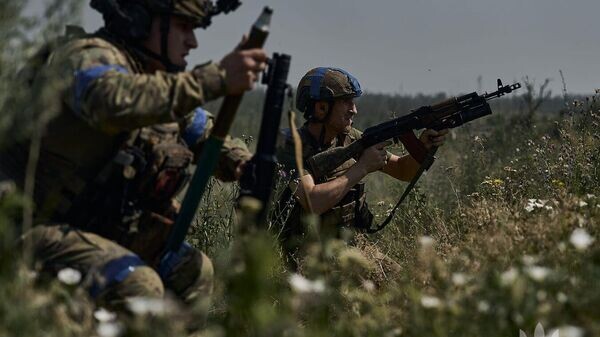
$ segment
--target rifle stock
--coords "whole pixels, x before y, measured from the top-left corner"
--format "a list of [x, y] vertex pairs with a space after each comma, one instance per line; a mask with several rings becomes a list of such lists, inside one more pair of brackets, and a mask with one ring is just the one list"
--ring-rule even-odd
[[323, 177], [328, 173], [331, 172], [348, 160], [355, 157], [366, 149], [364, 142], [359, 139], [345, 147], [342, 146], [334, 147], [313, 156], [308, 159], [308, 164], [315, 179], [319, 179]]

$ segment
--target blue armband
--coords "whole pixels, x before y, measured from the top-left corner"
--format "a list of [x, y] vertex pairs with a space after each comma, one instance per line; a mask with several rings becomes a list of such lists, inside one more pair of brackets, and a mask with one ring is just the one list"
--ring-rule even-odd
[[200, 138], [204, 135], [208, 119], [208, 115], [206, 111], [199, 107], [194, 110], [194, 117], [191, 123], [187, 126], [182, 134], [182, 137], [188, 146], [192, 146], [196, 144]]
[[107, 72], [112, 70], [117, 72], [126, 74], [128, 73], [127, 69], [120, 65], [101, 65], [82, 70], [75, 71], [74, 94], [74, 106], [75, 110], [79, 115], [81, 112], [81, 105], [83, 96], [90, 85], [93, 81], [105, 75]]

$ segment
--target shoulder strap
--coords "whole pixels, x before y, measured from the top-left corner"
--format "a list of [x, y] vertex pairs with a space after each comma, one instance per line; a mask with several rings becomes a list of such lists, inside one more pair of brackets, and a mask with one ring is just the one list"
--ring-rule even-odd
[[400, 198], [386, 219], [380, 224], [373, 228], [373, 227], [367, 229], [366, 232], [370, 234], [378, 232], [387, 226], [394, 216], [398, 208], [412, 190], [424, 172], [428, 170], [434, 162], [435, 158], [434, 156], [438, 149], [438, 147], [434, 146], [427, 152], [421, 164], [419, 169], [404, 191]]

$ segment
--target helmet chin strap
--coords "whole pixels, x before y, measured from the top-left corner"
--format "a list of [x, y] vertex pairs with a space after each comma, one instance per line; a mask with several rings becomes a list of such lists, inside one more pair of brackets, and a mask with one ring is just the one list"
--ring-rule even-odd
[[184, 67], [178, 66], [172, 63], [169, 58], [168, 53], [168, 39], [170, 28], [170, 15], [166, 14], [162, 14], [160, 17], [160, 22], [161, 44], [161, 53], [159, 61], [165, 66], [167, 72], [179, 72], [184, 70]]
[[174, 73], [184, 71], [186, 67], [176, 65], [169, 60], [168, 51], [168, 39], [170, 28], [170, 14], [164, 14], [160, 16], [160, 31], [161, 37], [160, 46], [160, 55], [154, 52], [138, 43], [133, 44], [135, 48], [147, 56], [152, 58], [160, 62], [164, 66], [166, 71], [170, 73]]
[[323, 149], [325, 136], [326, 132], [326, 128], [325, 124], [329, 118], [331, 114], [333, 107], [333, 102], [332, 100], [327, 102], [328, 104], [328, 109], [326, 115], [321, 119], [317, 119], [313, 114], [312, 121], [321, 124], [321, 129], [320, 134], [318, 140], [318, 150], [320, 151]]

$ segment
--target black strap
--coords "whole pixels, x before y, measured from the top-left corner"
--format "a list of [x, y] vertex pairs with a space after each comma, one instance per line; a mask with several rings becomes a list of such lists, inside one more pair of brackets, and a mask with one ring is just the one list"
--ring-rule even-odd
[[405, 199], [414, 187], [424, 172], [428, 170], [434, 162], [435, 158], [434, 156], [438, 149], [438, 147], [434, 146], [427, 152], [426, 156], [418, 170], [413, 178], [405, 189], [402, 195], [386, 219], [380, 224], [373, 228], [373, 227], [366, 229], [366, 233], [372, 234], [378, 232], [387, 226], [394, 216], [397, 210], [400, 205]]

